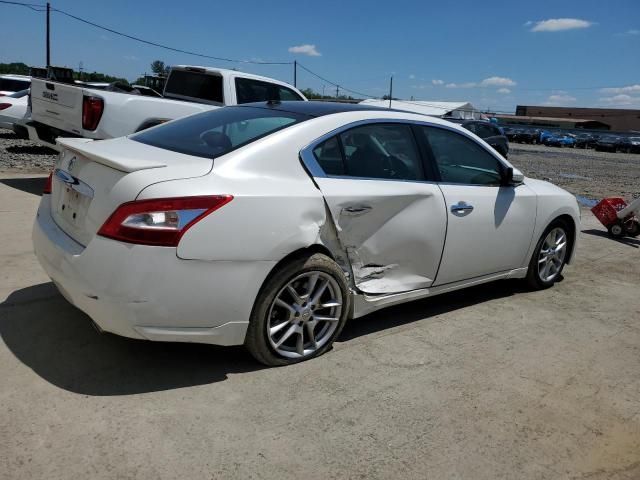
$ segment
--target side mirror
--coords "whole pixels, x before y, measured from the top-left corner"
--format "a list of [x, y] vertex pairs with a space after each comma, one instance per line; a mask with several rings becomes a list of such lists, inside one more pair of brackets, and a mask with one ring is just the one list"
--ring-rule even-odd
[[517, 169], [509, 166], [506, 170], [503, 181], [503, 185], [518, 185], [524, 183], [524, 175], [521, 171]]

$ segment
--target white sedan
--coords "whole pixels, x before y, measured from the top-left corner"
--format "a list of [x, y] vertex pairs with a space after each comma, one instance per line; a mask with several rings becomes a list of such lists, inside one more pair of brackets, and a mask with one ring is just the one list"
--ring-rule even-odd
[[63, 149], [39, 207], [33, 234], [36, 256], [64, 296], [93, 319], [100, 329], [131, 338], [246, 346], [256, 359], [271, 366], [307, 360], [328, 350], [349, 318], [359, 317], [384, 307], [499, 279], [524, 278], [534, 288], [547, 288], [559, 279], [564, 266], [573, 256], [580, 219], [576, 198], [554, 185], [525, 177], [476, 135], [452, 123], [416, 114], [359, 105], [313, 102], [271, 102], [218, 109], [164, 124], [131, 136], [103, 141], [58, 139]]
[[7, 95], [7, 96], [0, 97], [0, 128], [3, 128], [13, 130], [14, 124], [25, 117], [27, 111], [29, 90], [27, 89]]

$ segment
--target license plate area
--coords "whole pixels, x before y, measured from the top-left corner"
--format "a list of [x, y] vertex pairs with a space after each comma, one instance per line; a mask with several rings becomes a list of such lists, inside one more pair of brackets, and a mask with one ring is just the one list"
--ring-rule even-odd
[[57, 168], [54, 177], [58, 183], [57, 187], [61, 193], [57, 197], [56, 211], [60, 219], [69, 225], [78, 228], [82, 226], [93, 196], [93, 191], [88, 185], [67, 173]]

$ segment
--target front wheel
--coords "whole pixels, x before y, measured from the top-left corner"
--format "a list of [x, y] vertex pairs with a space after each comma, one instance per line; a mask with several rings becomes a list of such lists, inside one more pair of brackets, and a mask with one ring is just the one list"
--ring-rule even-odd
[[529, 264], [526, 280], [530, 287], [536, 290], [539, 290], [551, 287], [559, 278], [566, 262], [569, 250], [570, 240], [566, 223], [560, 220], [557, 220], [547, 227], [537, 244]]
[[322, 254], [314, 254], [310, 256], [296, 258], [282, 266], [267, 280], [256, 300], [245, 340], [245, 346], [257, 361], [269, 366], [278, 366], [300, 362], [320, 355], [326, 352], [340, 333], [346, 321], [350, 304], [348, 285], [343, 271], [332, 259]]

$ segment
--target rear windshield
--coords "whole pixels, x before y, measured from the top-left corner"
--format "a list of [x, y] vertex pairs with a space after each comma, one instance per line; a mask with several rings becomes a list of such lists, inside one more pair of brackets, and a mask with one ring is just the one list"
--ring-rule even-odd
[[19, 91], [30, 87], [30, 80], [25, 80], [5, 78], [0, 78], [0, 91]]
[[310, 118], [304, 115], [265, 108], [235, 106], [221, 108], [180, 119], [134, 135], [130, 139], [152, 146], [184, 154], [208, 158], [218, 157], [267, 135]]
[[6, 96], [13, 98], [21, 98], [29, 94], [29, 89], [25, 89]]
[[222, 76], [190, 71], [176, 70], [172, 70], [169, 76], [165, 89], [165, 96], [176, 96], [186, 99], [203, 100], [222, 104], [224, 102], [223, 93], [223, 85]]

